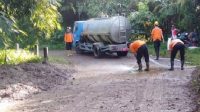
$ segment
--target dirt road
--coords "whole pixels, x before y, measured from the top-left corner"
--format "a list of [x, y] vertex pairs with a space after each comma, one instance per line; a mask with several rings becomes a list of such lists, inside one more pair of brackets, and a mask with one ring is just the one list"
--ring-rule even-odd
[[65, 51], [55, 51], [50, 53], [51, 55], [56, 56], [66, 56], [66, 59], [72, 62], [72, 67], [77, 71], [70, 80], [67, 81], [65, 85], [60, 85], [48, 91], [43, 92], [39, 94], [31, 96], [25, 100], [15, 102], [13, 105], [9, 105], [6, 111], [9, 112], [191, 112], [195, 107], [192, 101], [192, 96], [188, 87], [188, 84], [191, 78], [191, 74], [194, 68], [187, 68], [183, 71], [181, 71], [179, 65], [174, 72], [167, 71], [169, 63], [169, 59], [160, 59], [159, 61], [155, 61], [151, 58], [151, 68], [149, 72], [136, 72], [137, 67], [135, 58], [130, 55], [126, 57], [120, 58], [113, 56], [107, 56], [101, 59], [96, 59], [91, 55], [82, 55], [74, 54], [73, 56], [67, 57]]

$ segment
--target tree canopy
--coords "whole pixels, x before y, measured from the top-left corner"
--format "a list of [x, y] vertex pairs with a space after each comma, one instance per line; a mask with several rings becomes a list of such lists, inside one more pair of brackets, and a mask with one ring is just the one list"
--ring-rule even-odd
[[106, 16], [123, 15], [129, 18], [132, 26], [132, 30], [149, 33], [152, 27], [152, 23], [156, 20], [159, 21], [160, 25], [164, 30], [167, 35], [170, 31], [170, 29], [172, 24], [176, 25], [178, 28], [184, 31], [190, 31], [196, 28], [199, 32], [200, 20], [200, 0], [0, 0], [0, 45], [6, 47], [13, 47], [13, 43], [20, 43], [23, 47], [30, 48], [36, 43], [41, 41], [45, 41], [54, 40], [54, 38], [59, 38], [62, 42], [63, 34], [66, 26], [73, 26], [74, 21], [80, 20], [84, 20], [95, 17]]
[[13, 43], [21, 43], [22, 46], [26, 47], [30, 47], [34, 45], [37, 41], [38, 40], [49, 38], [53, 35], [54, 31], [57, 30], [61, 29], [60, 25], [61, 21], [61, 16], [58, 11], [58, 7], [60, 6], [59, 1], [55, 0], [25, 0], [27, 1], [21, 0], [0, 0], [0, 32], [1, 41], [5, 48], [6, 47], [12, 47]]
[[[140, 29], [142, 27], [144, 28], [147, 22], [150, 21], [151, 23], [155, 20], [159, 21], [161, 25], [165, 29], [169, 30], [172, 24], [174, 24], [180, 28], [180, 29], [187, 30], [198, 28], [199, 24], [199, 20], [198, 19], [200, 11], [199, 0], [122, 0], [124, 1], [118, 0], [82, 0], [63, 0], [67, 3], [71, 3], [72, 4], [67, 6], [72, 9], [73, 9], [74, 15], [75, 13], [77, 17], [76, 20], [82, 20], [93, 17], [97, 17], [103, 14], [106, 15], [113, 16], [111, 15], [116, 15], [121, 13], [131, 18], [132, 24], [132, 25], [136, 25], [136, 29]], [[70, 24], [69, 23], [66, 25], [71, 25], [74, 23]], [[138, 17], [133, 17], [133, 15], [137, 16]], [[135, 24], [139, 24], [139, 26], [137, 25]]]

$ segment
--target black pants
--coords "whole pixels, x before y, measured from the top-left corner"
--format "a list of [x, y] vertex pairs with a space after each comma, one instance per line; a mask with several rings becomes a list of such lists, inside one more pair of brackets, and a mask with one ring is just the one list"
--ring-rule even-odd
[[181, 62], [184, 62], [185, 58], [185, 48], [184, 44], [180, 43], [177, 43], [173, 48], [171, 52], [171, 62], [174, 62], [174, 60], [178, 51], [180, 51]]
[[154, 40], [154, 47], [156, 55], [157, 60], [159, 58], [160, 46], [161, 41], [160, 40], [156, 40], [155, 42]]
[[148, 50], [146, 45], [144, 45], [142, 46], [138, 49], [136, 57], [137, 59], [137, 63], [140, 64], [141, 62], [141, 58], [144, 56], [146, 64], [147, 63], [149, 63], [149, 55]]
[[66, 50], [71, 50], [72, 48], [72, 42], [66, 42]]

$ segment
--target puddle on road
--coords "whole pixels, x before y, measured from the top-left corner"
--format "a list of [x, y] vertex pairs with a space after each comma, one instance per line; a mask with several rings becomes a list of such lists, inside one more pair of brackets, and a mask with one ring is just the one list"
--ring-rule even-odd
[[79, 67], [79, 70], [82, 71], [89, 71], [104, 72], [112, 72], [113, 73], [123, 71], [121, 72], [128, 71], [129, 71], [133, 68], [131, 66], [125, 65], [101, 65], [103, 66], [96, 65], [93, 65], [89, 66], [85, 67], [85, 66], [83, 67]]
[[79, 78], [88, 78], [95, 77], [104, 76], [104, 75], [106, 76], [112, 74], [122, 74], [137, 73], [136, 69], [138, 68], [133, 68], [133, 66], [127, 65], [122, 65], [124, 64], [119, 65], [115, 64], [117, 65], [104, 65], [100, 67], [99, 65], [95, 65], [84, 67], [79, 67], [79, 69], [78, 73], [83, 73], [81, 74], [82, 75], [78, 74], [74, 77]]
[[15, 106], [16, 105], [12, 102], [7, 101], [5, 100], [6, 101], [1, 101], [0, 104], [0, 111], [3, 112], [11, 112], [11, 108]]
[[116, 68], [121, 68], [120, 69], [120, 70], [125, 71], [129, 71], [133, 68], [132, 67], [123, 65], [119, 65], [118, 67], [116, 65]]
[[134, 67], [133, 69], [133, 67], [127, 71], [129, 72], [127, 73], [139, 73], [138, 70], [138, 68]]

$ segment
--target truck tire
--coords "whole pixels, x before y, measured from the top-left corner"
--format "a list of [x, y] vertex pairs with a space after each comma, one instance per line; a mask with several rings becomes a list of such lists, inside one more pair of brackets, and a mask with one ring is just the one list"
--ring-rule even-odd
[[82, 54], [84, 52], [79, 48], [79, 44], [77, 43], [76, 43], [75, 50], [77, 54]]
[[127, 56], [128, 52], [129, 51], [119, 51], [121, 52], [117, 52], [117, 56], [121, 57], [126, 56]]
[[93, 53], [95, 58], [100, 58], [102, 55], [100, 48], [97, 46], [93, 46]]

